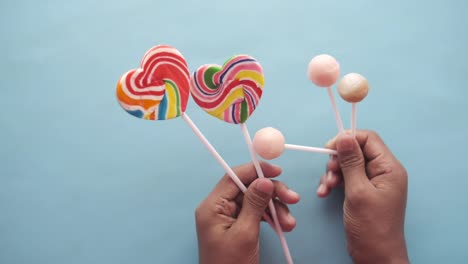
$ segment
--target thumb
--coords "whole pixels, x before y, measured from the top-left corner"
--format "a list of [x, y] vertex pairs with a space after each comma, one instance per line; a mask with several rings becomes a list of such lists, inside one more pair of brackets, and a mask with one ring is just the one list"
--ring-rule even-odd
[[237, 222], [241, 227], [246, 229], [252, 232], [259, 233], [259, 225], [266, 208], [273, 195], [274, 186], [271, 180], [262, 178], [256, 180], [250, 185], [245, 193], [242, 208], [239, 214]]
[[346, 134], [341, 134], [337, 139], [337, 144], [338, 160], [342, 171], [345, 184], [345, 190], [351, 190], [356, 189], [360, 190], [364, 187], [369, 183], [369, 179], [367, 177], [365, 166], [365, 160], [361, 149], [358, 143], [355, 138], [350, 135]]

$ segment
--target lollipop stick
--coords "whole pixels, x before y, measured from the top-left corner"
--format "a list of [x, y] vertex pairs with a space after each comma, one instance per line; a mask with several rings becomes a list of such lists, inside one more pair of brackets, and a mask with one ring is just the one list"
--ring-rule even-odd
[[353, 137], [356, 137], [356, 133], [357, 115], [357, 105], [356, 103], [352, 103], [352, 108], [351, 125], [352, 133]]
[[[292, 259], [287, 242], [279, 222], [277, 214], [276, 209], [272, 200], [269, 201], [269, 207], [274, 223], [276, 227], [276, 231], [280, 239], [281, 244], [288, 264], [292, 264], [293, 263]], [[245, 123], [241, 123], [240, 126], [250, 153], [252, 161], [256, 169], [259, 178], [265, 178], [264, 174], [262, 170], [258, 159], [253, 147], [252, 140], [250, 136], [249, 132]]]
[[[215, 149], [210, 143], [199, 129], [186, 113], [182, 113], [182, 118], [189, 126], [200, 140], [206, 147], [213, 156], [223, 168], [225, 171], [238, 187], [244, 193], [247, 189], [246, 187], [231, 168], [229, 166]], [[276, 232], [275, 226], [270, 216], [265, 213], [263, 217], [270, 225]]]
[[337, 155], [337, 152], [334, 150], [323, 148], [312, 147], [297, 145], [289, 144], [285, 144], [285, 148], [287, 149], [301, 151], [317, 153], [333, 155]]
[[331, 87], [328, 87], [327, 89], [334, 112], [336, 121], [337, 123], [338, 129], [340, 133], [344, 131], [344, 129], [340, 114], [335, 100], [334, 97]]

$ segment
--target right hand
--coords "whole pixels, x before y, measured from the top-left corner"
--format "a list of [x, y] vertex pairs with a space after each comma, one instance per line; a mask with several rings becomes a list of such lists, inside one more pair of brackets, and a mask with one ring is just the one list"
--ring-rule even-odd
[[317, 192], [318, 196], [323, 197], [328, 195], [331, 189], [340, 185], [344, 180], [345, 194], [345, 199], [343, 207], [348, 252], [355, 263], [409, 263], [404, 235], [404, 225], [407, 194], [407, 172], [376, 133], [367, 131], [357, 131], [355, 139], [348, 133], [341, 134], [327, 144], [327, 148], [336, 149], [338, 153], [337, 157], [331, 159], [327, 166], [329, 173], [323, 176]]

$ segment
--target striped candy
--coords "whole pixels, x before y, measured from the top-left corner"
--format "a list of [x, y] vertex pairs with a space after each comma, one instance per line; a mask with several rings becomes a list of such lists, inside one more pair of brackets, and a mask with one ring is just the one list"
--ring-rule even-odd
[[117, 97], [122, 108], [130, 114], [136, 117], [149, 120], [163, 120], [175, 118], [179, 116], [185, 111], [188, 101], [190, 85], [189, 84], [189, 72], [187, 64], [181, 53], [173, 47], [165, 45], [159, 45], [148, 50], [141, 61], [140, 68], [129, 71], [122, 76], [118, 82], [117, 87]]
[[246, 55], [240, 55], [230, 58], [223, 66], [213, 65], [203, 65], [191, 76], [191, 93], [195, 102], [209, 114], [227, 122], [235, 124], [244, 123], [250, 116], [256, 108], [262, 95], [264, 83], [263, 69], [257, 60], [250, 56]]

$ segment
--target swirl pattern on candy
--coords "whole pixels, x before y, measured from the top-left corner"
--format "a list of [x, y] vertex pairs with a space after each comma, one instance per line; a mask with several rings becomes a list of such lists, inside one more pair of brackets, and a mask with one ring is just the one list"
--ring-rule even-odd
[[203, 65], [192, 75], [191, 82], [191, 93], [195, 102], [209, 114], [227, 122], [235, 124], [244, 123], [250, 116], [256, 108], [262, 95], [264, 84], [264, 79], [263, 70], [259, 62], [251, 56], [245, 55], [238, 55], [229, 59], [223, 66], [215, 65]]
[[141, 61], [140, 68], [131, 70], [124, 74], [118, 82], [116, 94], [121, 107], [130, 114], [136, 117], [149, 120], [165, 120], [175, 118], [181, 115], [185, 111], [188, 101], [190, 86], [189, 82], [190, 76], [187, 63], [181, 53], [176, 49], [170, 46], [164, 45], [159, 45], [148, 50]]

